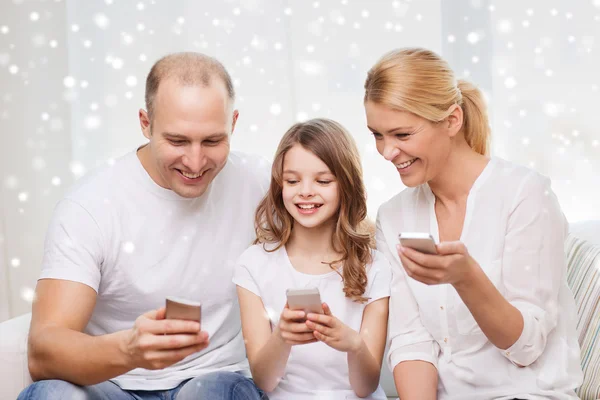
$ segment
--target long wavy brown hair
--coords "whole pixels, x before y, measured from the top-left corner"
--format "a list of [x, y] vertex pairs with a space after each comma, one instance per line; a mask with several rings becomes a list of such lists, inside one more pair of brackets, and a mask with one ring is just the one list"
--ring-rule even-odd
[[[345, 296], [359, 302], [364, 302], [368, 299], [363, 296], [366, 289], [367, 281], [366, 266], [372, 262], [371, 248], [373, 244], [373, 235], [367, 216], [366, 192], [362, 178], [363, 174], [358, 151], [353, 139], [343, 126], [332, 120], [319, 118], [293, 125], [284, 135], [277, 149], [272, 168], [272, 175], [269, 190], [257, 208], [255, 219], [256, 243], [262, 243], [266, 251], [275, 251], [288, 244], [294, 224], [294, 220], [285, 207], [282, 196], [283, 184], [283, 164], [286, 153], [297, 144], [310, 151], [326, 164], [338, 182], [338, 193], [340, 201], [332, 242], [335, 251], [342, 254], [341, 258], [328, 264], [334, 271], [339, 264], [343, 265], [341, 276], [343, 280]], [[278, 245], [267, 250], [266, 243]]]

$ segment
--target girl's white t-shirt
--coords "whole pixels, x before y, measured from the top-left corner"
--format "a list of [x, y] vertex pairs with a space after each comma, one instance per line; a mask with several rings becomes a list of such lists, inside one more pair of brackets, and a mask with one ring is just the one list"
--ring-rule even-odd
[[[319, 289], [322, 302], [328, 303], [334, 316], [353, 329], [359, 332], [365, 307], [372, 302], [390, 296], [391, 268], [388, 261], [383, 254], [373, 250], [373, 261], [367, 270], [368, 283], [364, 296], [370, 299], [365, 303], [354, 302], [344, 296], [342, 277], [335, 271], [326, 274], [314, 275], [302, 273], [296, 270], [291, 263], [284, 246], [273, 252], [266, 252], [262, 245], [254, 245], [246, 250], [239, 258], [234, 273], [233, 282], [259, 296], [271, 321], [271, 327], [275, 326], [286, 303], [286, 290], [290, 288], [297, 289], [315, 287]], [[322, 342], [292, 346], [284, 375], [276, 389], [268, 394], [271, 400], [322, 399], [358, 399], [350, 386], [347, 354], [334, 349]], [[380, 385], [377, 390], [366, 399], [378, 400], [387, 398]]]

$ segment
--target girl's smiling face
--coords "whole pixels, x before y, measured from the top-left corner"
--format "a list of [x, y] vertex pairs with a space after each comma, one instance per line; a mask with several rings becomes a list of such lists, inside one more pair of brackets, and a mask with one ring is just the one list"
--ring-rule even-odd
[[297, 143], [285, 155], [283, 165], [283, 180], [282, 197], [286, 209], [297, 223], [306, 228], [313, 228], [318, 227], [336, 217], [338, 212], [340, 203], [337, 180], [325, 163], [314, 154]]

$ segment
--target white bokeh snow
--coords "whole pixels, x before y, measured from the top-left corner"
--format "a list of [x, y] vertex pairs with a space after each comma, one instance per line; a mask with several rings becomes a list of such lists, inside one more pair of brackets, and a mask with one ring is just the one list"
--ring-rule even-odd
[[[370, 215], [374, 218], [378, 205], [403, 188], [395, 170], [378, 154], [365, 123], [362, 101], [365, 73], [384, 52], [402, 46], [425, 46], [446, 56], [459, 77], [470, 79], [481, 87], [489, 101], [493, 131], [493, 154], [532, 167], [551, 177], [566, 216], [572, 221], [600, 217], [600, 114], [595, 109], [600, 99], [599, 85], [600, 3], [596, 0], [565, 2], [560, 0], [509, 2], [482, 0], [389, 0], [385, 1], [347, 0], [232, 0], [218, 1], [149, 0], [129, 1], [103, 0], [3, 0], [0, 4], [0, 130], [2, 137], [0, 149], [0, 320], [29, 311], [41, 261], [45, 231], [54, 206], [73, 182], [98, 166], [109, 162], [144, 143], [137, 118], [138, 109], [143, 106], [145, 77], [154, 61], [172, 51], [200, 51], [219, 58], [231, 73], [238, 96], [239, 117], [232, 148], [257, 153], [271, 159], [280, 137], [294, 122], [322, 116], [340, 121], [353, 135], [362, 154]], [[135, 243], [126, 242], [123, 250], [135, 252]]]

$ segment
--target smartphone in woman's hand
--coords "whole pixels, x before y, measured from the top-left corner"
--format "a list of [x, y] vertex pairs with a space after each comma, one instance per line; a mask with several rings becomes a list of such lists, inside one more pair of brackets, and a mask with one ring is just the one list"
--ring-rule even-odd
[[409, 232], [399, 233], [399, 238], [400, 244], [404, 247], [411, 248], [422, 253], [429, 254], [437, 254], [436, 244], [432, 236], [428, 233]]

